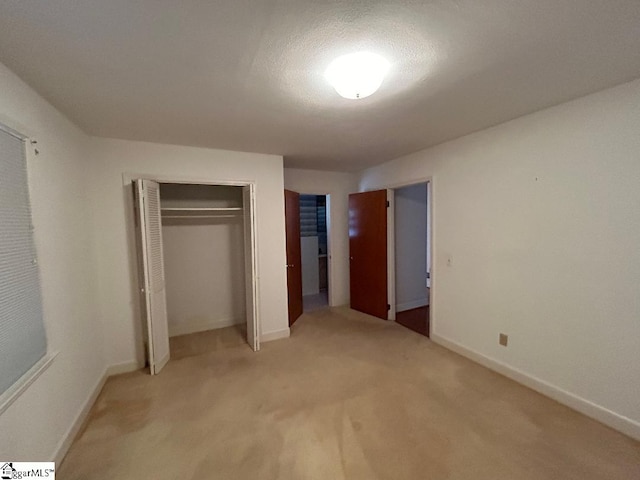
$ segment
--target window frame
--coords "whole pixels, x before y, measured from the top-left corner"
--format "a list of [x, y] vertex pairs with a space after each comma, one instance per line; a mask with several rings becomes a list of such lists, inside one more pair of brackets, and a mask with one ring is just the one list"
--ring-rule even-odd
[[[0, 394], [0, 415], [2, 415], [51, 365], [59, 352], [52, 352], [48, 340], [47, 322], [45, 320], [44, 304], [42, 296], [42, 285], [40, 271], [38, 266], [38, 281], [41, 291], [41, 298], [43, 314], [42, 321], [46, 339], [45, 350], [44, 355], [6, 390]], [[28, 148], [29, 145], [34, 145], [38, 142], [17, 130], [7, 125], [4, 120], [0, 122], [0, 131], [14, 137], [23, 143], [23, 149], [24, 159], [27, 176], [27, 188], [31, 219], [33, 222], [33, 215], [31, 189], [31, 183], [29, 179], [30, 170], [29, 166], [33, 160], [33, 155], [37, 154], [37, 150]], [[33, 239], [37, 259], [38, 253], [37, 243], [35, 240], [36, 235], [34, 228]]]

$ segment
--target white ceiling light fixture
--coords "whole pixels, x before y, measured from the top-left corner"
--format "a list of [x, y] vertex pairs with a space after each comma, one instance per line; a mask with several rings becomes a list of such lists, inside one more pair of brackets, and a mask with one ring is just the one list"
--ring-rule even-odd
[[357, 52], [339, 57], [332, 62], [325, 72], [325, 77], [330, 84], [334, 87], [338, 94], [347, 99], [361, 99], [369, 96], [379, 89], [389, 68], [389, 62], [380, 56], [369, 52]]

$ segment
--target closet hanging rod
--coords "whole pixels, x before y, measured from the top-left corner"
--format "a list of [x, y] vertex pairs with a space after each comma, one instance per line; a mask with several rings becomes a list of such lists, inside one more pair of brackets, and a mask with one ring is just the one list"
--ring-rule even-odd
[[243, 216], [241, 215], [185, 215], [176, 216], [172, 215], [162, 215], [162, 219], [194, 219], [203, 218], [201, 219], [210, 218], [214, 219], [225, 218], [238, 218]]
[[240, 212], [244, 209], [241, 207], [162, 207], [160, 211], [175, 212], [187, 211], [202, 212], [227, 212], [236, 211]]

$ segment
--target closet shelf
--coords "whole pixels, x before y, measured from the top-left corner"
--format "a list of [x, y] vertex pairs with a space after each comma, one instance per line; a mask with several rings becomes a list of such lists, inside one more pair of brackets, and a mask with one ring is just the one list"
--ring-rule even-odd
[[166, 207], [161, 209], [161, 213], [164, 218], [181, 218], [185, 217], [198, 218], [221, 217], [242, 216], [243, 212], [243, 207]]

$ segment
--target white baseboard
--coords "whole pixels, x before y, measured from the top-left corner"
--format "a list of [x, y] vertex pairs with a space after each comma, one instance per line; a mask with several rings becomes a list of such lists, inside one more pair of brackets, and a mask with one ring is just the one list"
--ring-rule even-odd
[[86, 420], [91, 409], [95, 403], [108, 377], [107, 368], [94, 386], [71, 425], [60, 441], [54, 452], [54, 456], [53, 461], [59, 466], [77, 435]]
[[400, 304], [396, 304], [396, 312], [400, 312], [417, 308], [425, 306], [429, 304], [429, 299], [426, 297], [420, 299], [409, 302], [402, 303]]
[[528, 374], [461, 345], [436, 334], [432, 333], [430, 339], [436, 343], [530, 388], [554, 400], [635, 439], [640, 441], [640, 423], [610, 410]]
[[223, 318], [210, 321], [202, 321], [188, 322], [176, 324], [169, 324], [169, 335], [170, 337], [194, 333], [222, 328], [244, 323], [246, 319], [243, 317], [239, 318], [235, 317], [230, 318]]
[[260, 337], [260, 342], [267, 342], [285, 338], [288, 338], [290, 335], [290, 331], [289, 327], [284, 329], [270, 332], [262, 333]]
[[107, 368], [106, 373], [107, 377], [109, 377], [120, 374], [132, 372], [140, 369], [144, 367], [144, 365], [140, 365], [138, 361], [130, 361], [128, 362], [124, 362], [117, 364], [112, 365]]
[[53, 461], [59, 466], [77, 435], [83, 426], [89, 414], [105, 384], [108, 378], [114, 375], [135, 371], [141, 368], [137, 361], [132, 361], [112, 365], [106, 368], [104, 372], [91, 391], [71, 425], [55, 449]]

